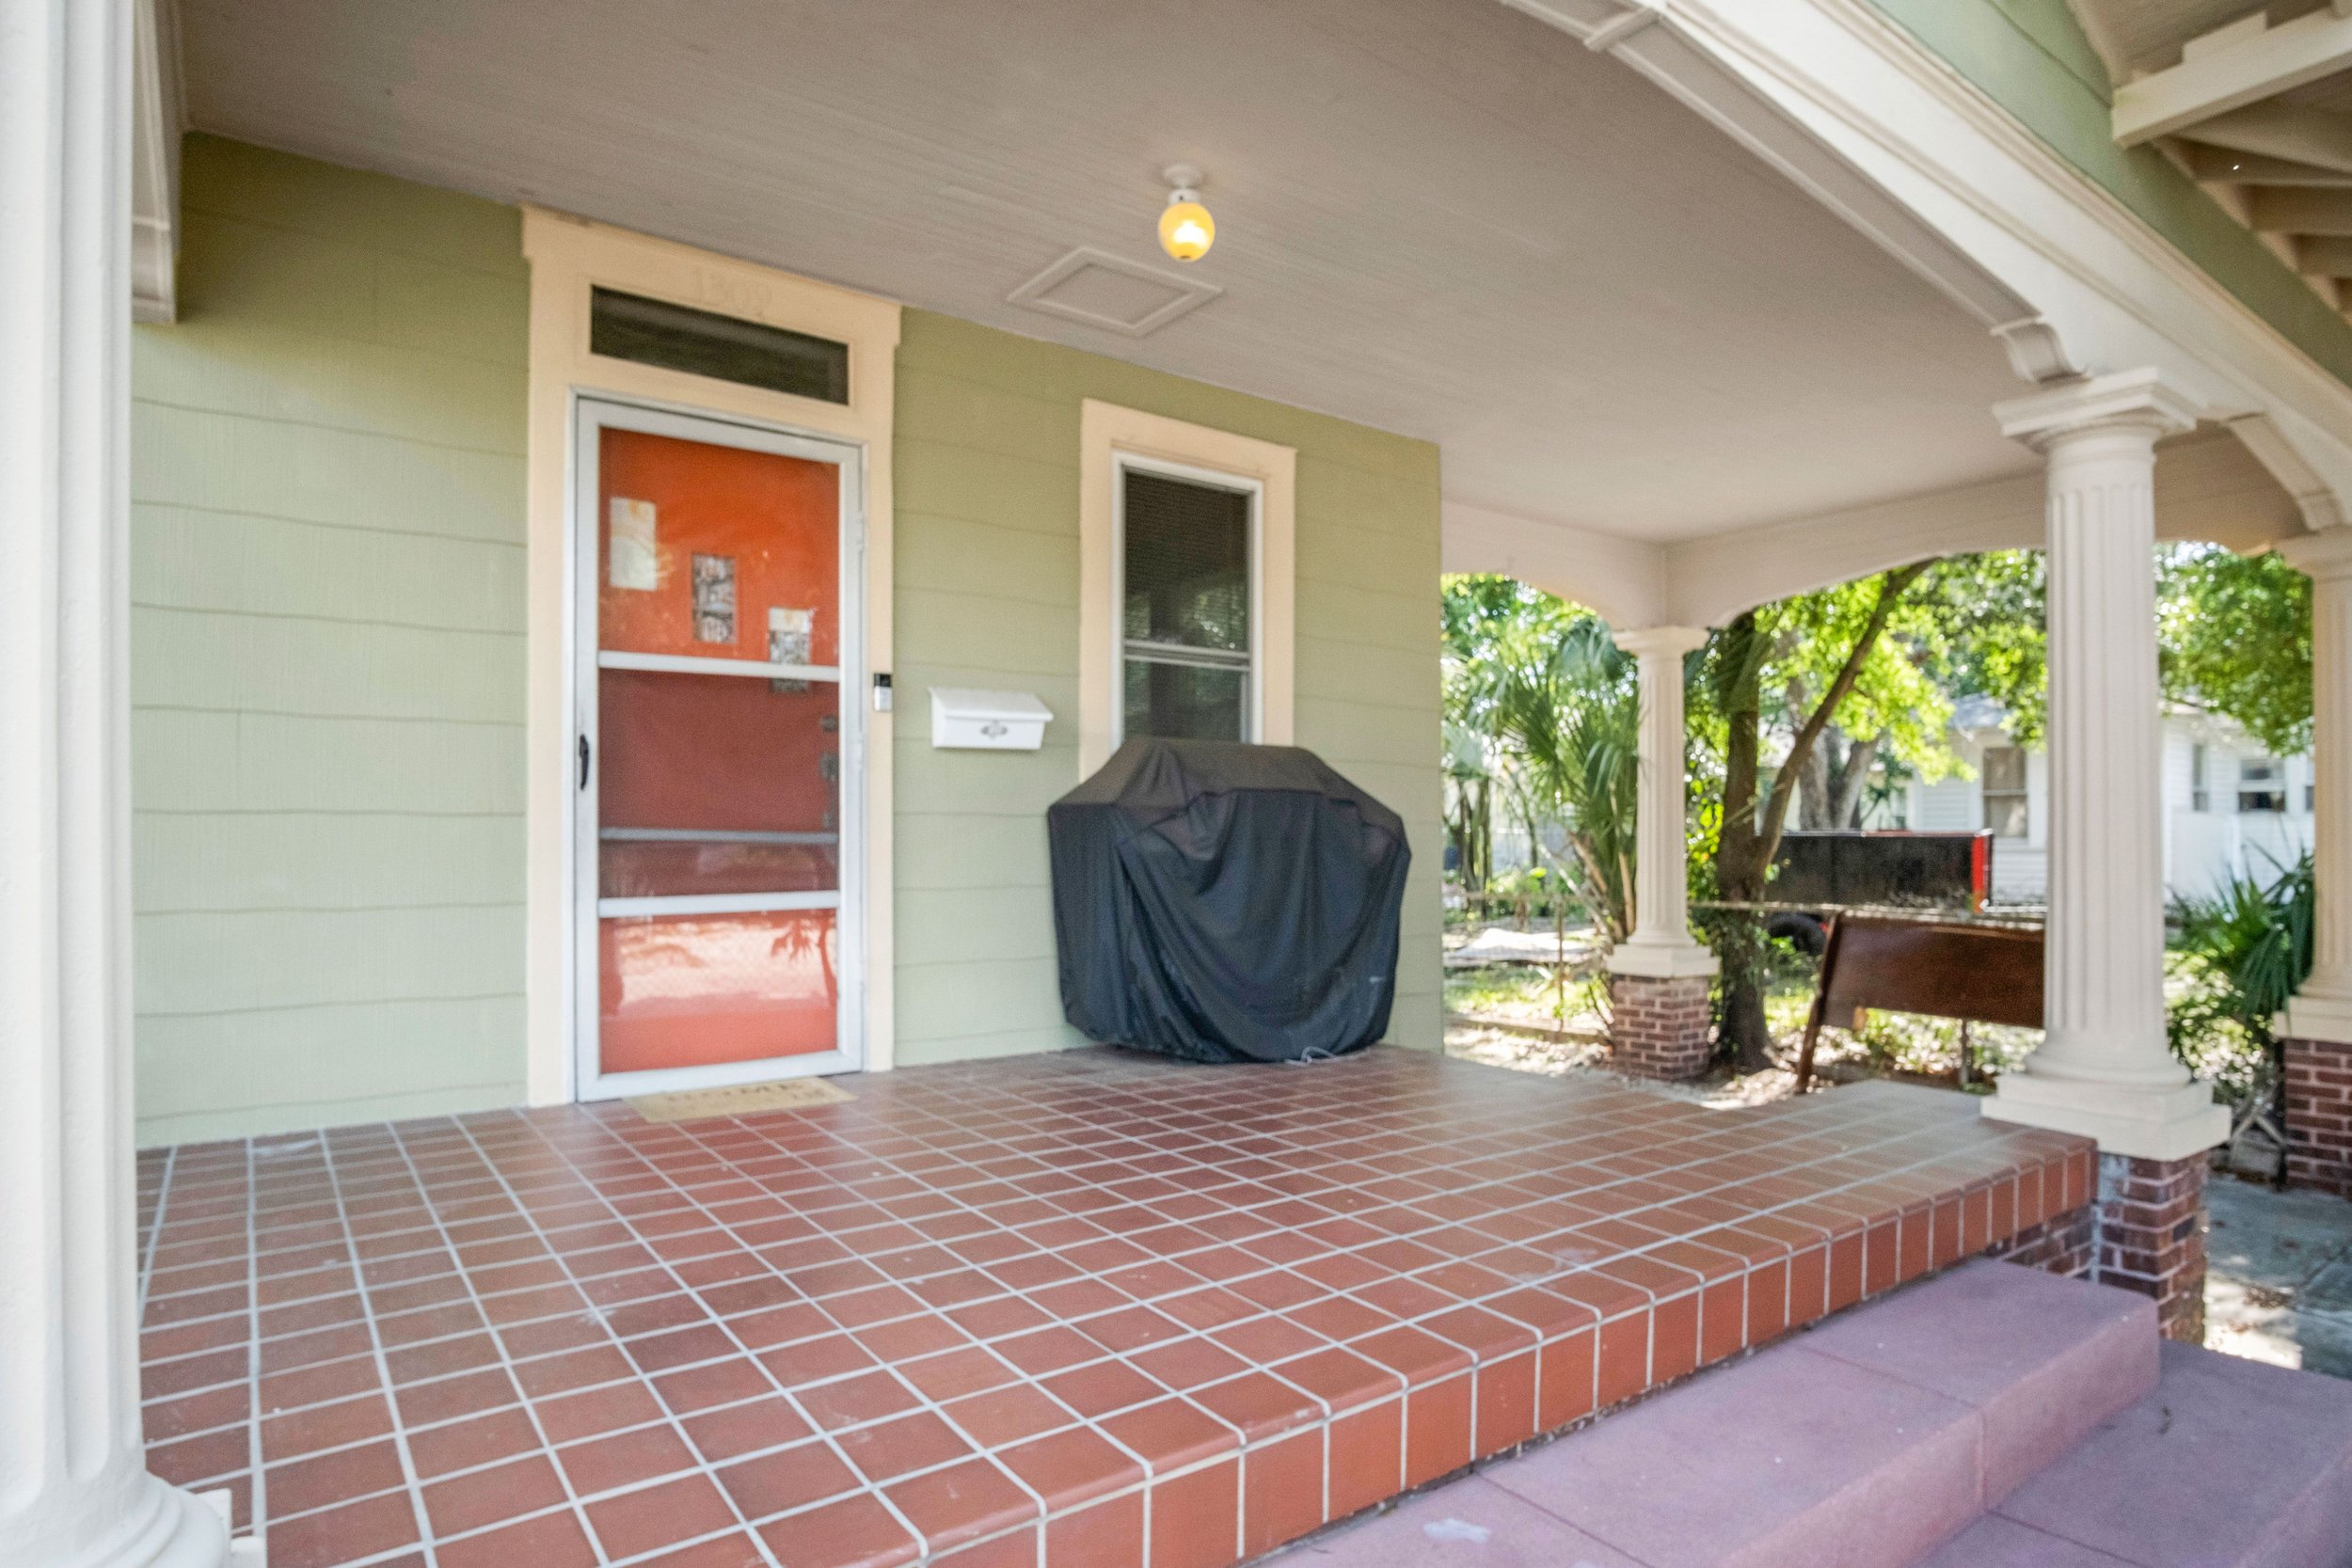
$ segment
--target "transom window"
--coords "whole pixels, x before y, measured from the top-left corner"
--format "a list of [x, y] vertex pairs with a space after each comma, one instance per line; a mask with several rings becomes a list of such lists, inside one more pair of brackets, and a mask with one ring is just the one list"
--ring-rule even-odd
[[591, 295], [591, 353], [837, 404], [850, 404], [848, 344], [823, 338], [596, 286]]
[[1980, 770], [1984, 827], [2001, 837], [2023, 838], [2028, 835], [2029, 820], [2026, 753], [2021, 748], [1989, 746], [1982, 754]]
[[1124, 458], [1118, 475], [1118, 528], [1122, 650], [1120, 739], [1142, 736], [1245, 741], [1256, 738], [1255, 688], [1258, 487], [1253, 483]]

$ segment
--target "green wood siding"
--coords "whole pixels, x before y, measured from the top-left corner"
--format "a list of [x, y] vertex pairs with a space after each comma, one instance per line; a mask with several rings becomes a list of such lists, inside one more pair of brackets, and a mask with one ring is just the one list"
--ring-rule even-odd
[[134, 335], [132, 651], [137, 1104], [143, 1143], [197, 1138], [516, 1102], [522, 1094], [524, 447], [528, 280], [511, 208], [199, 135], [185, 143], [182, 321]]
[[[135, 335], [133, 429], [133, 685], [137, 1102], [143, 1142], [206, 1138], [513, 1103], [523, 1097], [524, 464], [528, 277], [512, 209], [200, 135], [186, 143], [181, 322]], [[1079, 402], [1097, 397], [1297, 447], [1299, 738], [1406, 814], [1417, 852], [1394, 1038], [1426, 1046], [1438, 1041], [1438, 455], [1434, 447], [946, 318], [911, 311], [900, 358], [898, 460], [898, 998], [901, 1060], [911, 1064], [1071, 1045], [1055, 981], [1042, 811], [1075, 781]], [[1038, 754], [932, 752], [926, 689], [934, 683], [1035, 689], [1060, 716]]]
[[2064, 0], [1872, 0], [1875, 5], [2094, 182], [2104, 188], [2306, 355], [2339, 378], [2352, 382], [2352, 325], [2328, 306], [2280, 259], [2153, 147], [2119, 148], [2112, 137], [2110, 96], [2104, 69]]
[[[896, 436], [898, 736], [896, 877], [898, 1053], [909, 1065], [1083, 1044], [1060, 1019], [1042, 813], [1077, 780], [1079, 420], [1082, 400], [1094, 398], [1297, 448], [1297, 738], [1405, 815], [1415, 852], [1392, 1039], [1424, 1047], [1439, 1042], [1438, 454], [1431, 445], [940, 316], [911, 310], [903, 327]], [[928, 689], [935, 685], [1034, 689], [1057, 714], [1037, 754], [936, 751], [930, 746]]]

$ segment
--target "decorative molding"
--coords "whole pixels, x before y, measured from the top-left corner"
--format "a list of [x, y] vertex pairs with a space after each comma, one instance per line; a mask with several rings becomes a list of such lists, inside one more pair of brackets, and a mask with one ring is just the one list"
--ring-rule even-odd
[[176, 320], [176, 266], [179, 245], [179, 190], [182, 136], [184, 129], [183, 80], [176, 0], [136, 0], [133, 9], [131, 277], [133, 319], [141, 323], [163, 324]]
[[1593, 27], [1583, 40], [1587, 48], [1597, 53], [1613, 51], [1625, 40], [1659, 21], [1661, 13], [1653, 0], [1632, 0], [1631, 8], [1620, 15]]
[[[2194, 430], [2203, 411], [2156, 369], [2144, 368], [2076, 381], [1996, 404], [1993, 413], [2004, 435], [2042, 449], [2049, 441], [2090, 430], [2126, 427], [2149, 431], [2150, 438]], [[2153, 545], [2153, 481], [2150, 477], [2151, 539]]]
[[2247, 414], [2226, 419], [2220, 421], [2279, 483], [2296, 503], [2306, 527], [2315, 532], [2343, 526], [2346, 519], [2345, 510], [2339, 497], [2283, 436], [2268, 414]]
[[2089, 373], [2069, 353], [2056, 327], [2043, 317], [2034, 316], [1992, 326], [1992, 334], [2002, 343], [2013, 371], [2022, 380], [2038, 385], [2072, 380]]

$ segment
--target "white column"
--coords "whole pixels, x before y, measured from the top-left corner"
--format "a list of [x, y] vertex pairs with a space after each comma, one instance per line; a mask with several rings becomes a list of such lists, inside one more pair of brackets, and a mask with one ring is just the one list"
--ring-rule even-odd
[[1638, 746], [1639, 787], [1634, 900], [1635, 928], [1607, 959], [1610, 973], [1668, 978], [1714, 974], [1718, 966], [1714, 956], [1689, 935], [1686, 821], [1684, 656], [1704, 644], [1708, 634], [1701, 628], [1664, 626], [1617, 633], [1616, 645], [1637, 657], [1640, 711]]
[[2160, 726], [2153, 594], [2154, 444], [2161, 436], [2194, 427], [2195, 409], [2149, 370], [2100, 377], [2001, 404], [1995, 411], [2005, 433], [2033, 446], [2047, 457], [2049, 903], [2044, 987], [2045, 1039], [2023, 1071], [2005, 1074], [1982, 1112], [1995, 1118], [2092, 1135], [2105, 1152], [2158, 1160], [2183, 1159], [2225, 1138], [2229, 1117], [2169, 1054], [2165, 1029]]
[[2312, 578], [2313, 871], [2316, 893], [2312, 971], [2286, 1010], [2281, 1033], [2292, 1037], [2352, 1044], [2352, 527], [2338, 527], [2280, 542], [2280, 552]]
[[228, 1554], [227, 1528], [214, 1509], [145, 1470], [139, 1419], [128, 1007], [125, 424], [127, 420], [130, 7], [112, 0], [8, 0], [0, 34], [0, 1564], [9, 1568], [215, 1568]]

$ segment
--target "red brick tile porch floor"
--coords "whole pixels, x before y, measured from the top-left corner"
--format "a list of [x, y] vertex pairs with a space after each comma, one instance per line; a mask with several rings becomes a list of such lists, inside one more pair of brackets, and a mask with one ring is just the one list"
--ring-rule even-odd
[[241, 1527], [265, 1526], [272, 1568], [367, 1563], [554, 1568], [599, 1563], [822, 1568], [939, 1561], [963, 1568], [1219, 1568], [1988, 1245], [2092, 1197], [2087, 1142], [1984, 1123], [1963, 1097], [1870, 1085], [1744, 1112], [1387, 1049], [1311, 1068], [1195, 1068], [1098, 1050], [846, 1080], [854, 1101], [814, 1110], [660, 1127], [618, 1105], [473, 1115], [151, 1151], [141, 1162], [146, 1414], [151, 1464], [173, 1481], [233, 1488]]

